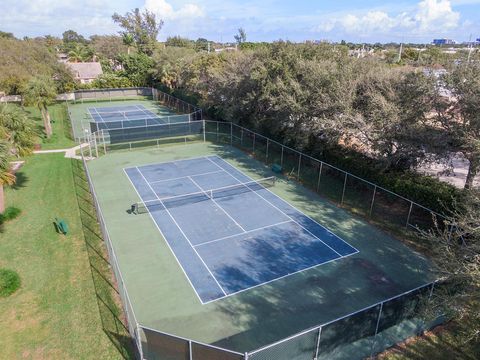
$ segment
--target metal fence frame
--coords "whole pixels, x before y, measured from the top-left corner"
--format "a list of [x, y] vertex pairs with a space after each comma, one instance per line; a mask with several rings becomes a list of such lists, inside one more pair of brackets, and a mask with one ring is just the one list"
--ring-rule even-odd
[[[356, 311], [330, 321], [307, 329], [279, 341], [245, 353], [241, 353], [173, 335], [139, 324], [135, 316], [109, 235], [88, 169], [85, 156], [82, 147], [82, 160], [86, 172], [90, 190], [93, 197], [98, 219], [107, 248], [111, 264], [119, 286], [119, 290], [124, 306], [130, 333], [135, 342], [140, 358], [145, 360], [144, 353], [145, 331], [151, 332], [160, 339], [174, 339], [184, 345], [184, 352], [180, 357], [192, 360], [207, 360], [208, 357], [196, 356], [194, 349], [196, 345], [204, 348], [223, 359], [251, 359], [274, 359], [268, 356], [268, 352], [273, 350], [280, 351], [282, 346], [292, 341], [300, 339], [307, 335], [315, 335], [315, 344], [313, 344], [311, 355], [301, 359], [316, 359], [322, 349], [322, 329], [328, 326], [379, 307], [374, 335], [371, 343], [370, 356], [385, 349], [375, 347], [379, 330], [379, 325], [383, 312], [384, 306], [394, 301], [405, 299], [411, 294], [419, 290], [429, 290], [428, 298], [429, 302], [434, 292], [436, 281], [430, 282], [397, 295], [383, 300]], [[344, 174], [345, 178], [341, 201], [343, 203], [348, 176], [374, 186], [374, 193], [370, 207], [372, 209], [376, 194], [379, 189], [410, 203], [407, 221], [404, 227], [418, 229], [408, 222], [413, 206], [417, 206], [429, 212], [436, 217], [443, 218], [440, 214], [434, 212], [423, 206], [379, 186], [317, 159], [240, 126], [231, 123], [203, 120], [203, 141], [208, 141], [209, 135], [214, 135], [214, 140], [220, 142], [234, 144], [235, 138], [234, 134], [235, 130], [240, 130], [240, 137], [236, 139], [243, 142], [246, 135], [250, 136], [252, 152], [258, 151], [258, 139], [265, 139], [265, 159], [268, 159], [268, 149], [273, 144], [281, 147], [281, 154], [280, 165], [283, 165], [284, 157], [284, 151], [288, 150], [298, 155], [299, 159], [299, 167], [296, 175], [298, 179], [303, 157], [319, 163], [319, 184], [321, 175], [321, 169], [326, 165]], [[102, 147], [106, 151], [105, 133], [93, 133], [86, 141], [89, 146], [89, 159], [93, 159], [102, 154]], [[213, 125], [214, 132], [207, 131], [208, 125]], [[220, 133], [220, 128], [228, 130]], [[184, 134], [185, 142], [189, 134]], [[422, 327], [421, 332], [427, 329]]]
[[[251, 153], [258, 158], [258, 148], [257, 144], [260, 138], [266, 142], [264, 158], [264, 162], [268, 163], [270, 145], [275, 144], [281, 148], [281, 156], [278, 165], [283, 168], [284, 166], [284, 154], [288, 151], [294, 153], [298, 156], [298, 165], [295, 171], [290, 175], [297, 180], [299, 180], [302, 168], [302, 159], [308, 159], [318, 164], [318, 177], [316, 181], [316, 186], [317, 192], [321, 185], [322, 171], [323, 167], [328, 167], [342, 173], [344, 177], [339, 206], [344, 205], [345, 193], [349, 179], [355, 179], [369, 186], [373, 187], [372, 197], [369, 203], [369, 215], [371, 218], [375, 204], [376, 196], [380, 190], [408, 203], [409, 207], [404, 226], [404, 228], [411, 228], [417, 230], [417, 226], [410, 223], [412, 212], [415, 208], [421, 209], [437, 219], [441, 221], [446, 220], [444, 216], [416, 202], [367, 180], [348, 172], [328, 163], [301, 152], [274, 140], [248, 129], [230, 122], [223, 122], [208, 120], [204, 120], [206, 129], [208, 124], [212, 124], [216, 125], [216, 131], [212, 132], [206, 131], [206, 135], [210, 134], [214, 134], [214, 141], [221, 142], [221, 138], [224, 137], [223, 143], [228, 143], [235, 146], [234, 139], [237, 139], [243, 146], [245, 139], [245, 134], [251, 134]], [[228, 124], [228, 132], [220, 133], [219, 124]], [[240, 131], [240, 137], [236, 137], [234, 133], [235, 128]]]

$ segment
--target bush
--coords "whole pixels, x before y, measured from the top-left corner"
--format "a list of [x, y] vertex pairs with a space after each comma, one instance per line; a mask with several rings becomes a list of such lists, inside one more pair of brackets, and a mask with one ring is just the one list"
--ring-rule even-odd
[[21, 281], [19, 275], [15, 271], [7, 269], [0, 269], [0, 297], [5, 297], [9, 296], [15, 292], [21, 285]]
[[4, 212], [3, 214], [0, 214], [0, 224], [1, 224], [9, 220], [15, 219], [21, 212], [22, 211], [18, 208], [14, 207], [8, 207]]

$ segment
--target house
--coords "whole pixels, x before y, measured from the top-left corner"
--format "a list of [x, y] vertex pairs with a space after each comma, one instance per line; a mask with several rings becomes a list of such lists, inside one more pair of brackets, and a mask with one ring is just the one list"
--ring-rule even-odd
[[72, 71], [75, 80], [83, 84], [87, 84], [90, 83], [101, 75], [103, 74], [102, 68], [100, 62], [87, 62], [77, 63], [65, 62], [66, 66]]

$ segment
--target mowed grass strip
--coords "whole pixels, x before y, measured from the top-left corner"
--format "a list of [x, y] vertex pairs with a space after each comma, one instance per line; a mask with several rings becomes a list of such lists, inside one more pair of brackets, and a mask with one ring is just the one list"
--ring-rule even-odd
[[[21, 278], [21, 288], [9, 297], [0, 299], [0, 334], [1, 344], [0, 359], [115, 359], [123, 357], [103, 330], [85, 242], [76, 197], [72, 172], [72, 162], [61, 154], [32, 155], [17, 175], [17, 185], [13, 188], [7, 188], [6, 195], [7, 205], [19, 207], [23, 211], [18, 218], [3, 224], [0, 234], [0, 268], [8, 268], [17, 272]], [[56, 233], [53, 223], [55, 217], [64, 218], [68, 223], [70, 231], [67, 237]]]
[[38, 108], [34, 107], [26, 107], [25, 109], [29, 115], [35, 122], [37, 131], [39, 135], [39, 141], [42, 150], [61, 149], [70, 148], [76, 145], [72, 138], [70, 121], [68, 117], [66, 103], [56, 103], [48, 107], [48, 108], [51, 119], [53, 135], [48, 140], [45, 135], [42, 117]]

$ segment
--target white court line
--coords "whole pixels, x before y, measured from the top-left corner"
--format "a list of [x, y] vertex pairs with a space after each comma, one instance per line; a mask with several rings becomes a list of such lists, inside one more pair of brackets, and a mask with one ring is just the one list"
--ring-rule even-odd
[[[150, 211], [148, 211], [150, 217], [152, 221], [163, 238], [167, 246], [170, 250], [181, 269], [187, 279], [188, 282], [194, 291], [199, 300], [203, 305], [204, 303], [200, 296], [197, 292], [195, 287], [192, 283], [188, 275], [181, 262], [177, 257], [174, 251], [171, 247], [169, 242], [168, 242], [167, 238], [163, 233]], [[145, 202], [142, 197], [139, 193], [136, 187], [133, 183], [130, 177], [126, 171], [127, 170], [123, 169], [124, 172], [129, 181], [140, 199], [145, 206], [146, 206]]]
[[248, 234], [254, 232], [272, 227], [273, 227], [288, 223], [293, 222], [292, 220], [288, 220], [286, 221], [285, 221], [261, 227], [255, 229], [249, 230], [244, 233], [237, 234], [228, 236], [213, 240], [194, 245], [194, 247], [199, 247], [208, 244], [221, 241], [232, 238], [238, 236]]
[[[300, 224], [290, 216], [284, 212], [276, 206], [255, 191], [252, 191], [258, 196], [282, 213], [288, 218], [290, 219], [302, 228], [309, 233], [315, 238], [317, 239], [330, 249], [336, 253], [341, 259], [342, 255], [323, 241], [310, 231]], [[237, 181], [241, 183], [241, 181], [236, 177], [232, 174], [230, 172], [226, 171], [229, 175]], [[222, 168], [222, 167], [214, 162], [210, 159], [206, 158], [209, 160], [220, 168]], [[248, 175], [247, 178], [249, 178]]]
[[191, 177], [192, 175], [193, 177], [207, 175], [212, 174], [224, 172], [225, 171], [219, 170], [217, 171], [215, 171], [203, 173], [186, 176], [179, 177], [175, 178], [166, 179], [162, 180], [152, 181], [149, 183], [152, 184], [164, 182], [179, 180]]
[[226, 295], [225, 291], [215, 277], [195, 248], [193, 246], [191, 242], [177, 222], [166, 206], [163, 203], [157, 195], [146, 179], [143, 175], [143, 174], [137, 167], [137, 170], [145, 181], [153, 193], [161, 203], [164, 208], [173, 221], [190, 245], [190, 246], [194, 251], [212, 277], [224, 294]]
[[[173, 160], [171, 160], [163, 162], [147, 163], [142, 165], [138, 165], [141, 167], [157, 165], [163, 165], [172, 163], [173, 164], [177, 162], [190, 161], [192, 160], [205, 159], [205, 155], [201, 155], [203, 156], [200, 156], [188, 158]], [[127, 169], [136, 168], [139, 166], [135, 166], [131, 167], [123, 168], [124, 170]], [[222, 171], [226, 171], [224, 170], [222, 169]]]
[[335, 258], [306, 268], [287, 274], [283, 275], [274, 279], [249, 287], [235, 292], [230, 293], [227, 295], [202, 303], [204, 305], [220, 300], [230, 297], [261, 286], [268, 284], [287, 277], [296, 274], [310, 270], [319, 266], [322, 266], [331, 262], [333, 262], [356, 254], [357, 253], [352, 253], [339, 258]]
[[[298, 212], [309, 219], [322, 228], [339, 239], [347, 245], [356, 250], [356, 253], [361, 252], [353, 246], [348, 242], [343, 239], [334, 233], [314, 219], [303, 212], [276, 194], [271, 191], [267, 188], [265, 188], [265, 190], [280, 200], [284, 203], [291, 207]], [[217, 155], [212, 155], [215, 157], [219, 159], [224, 163], [233, 168], [249, 179], [250, 179], [254, 180], [249, 176], [244, 173], [243, 172], [227, 162], [224, 159]], [[227, 170], [226, 172], [230, 174]]]
[[212, 202], [229, 217], [243, 232], [244, 233], [248, 232], [222, 207], [213, 199], [213, 194], [212, 197], [210, 197], [208, 195], [202, 187], [200, 186], [189, 176], [189, 180], [198, 188], [208, 197], [209, 197]]

